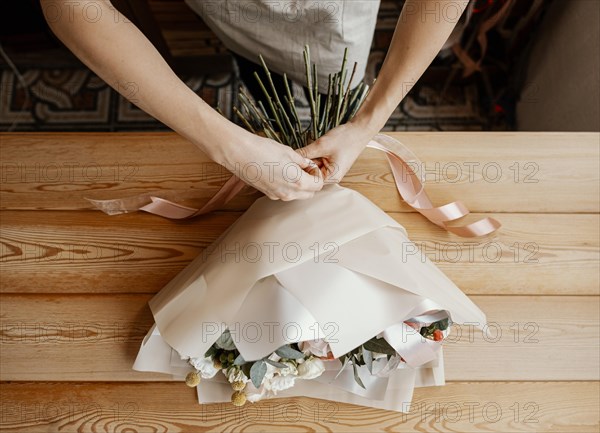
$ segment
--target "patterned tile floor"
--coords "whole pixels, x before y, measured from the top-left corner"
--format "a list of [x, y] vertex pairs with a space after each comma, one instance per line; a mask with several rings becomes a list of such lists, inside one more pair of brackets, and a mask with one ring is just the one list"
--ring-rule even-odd
[[[33, 68], [21, 72], [28, 90], [24, 89], [10, 69], [0, 69], [0, 130], [37, 130], [41, 131], [62, 130], [86, 131], [163, 130], [165, 126], [146, 114], [112, 89], [87, 69], [49, 69]], [[391, 117], [385, 129], [391, 130], [470, 130], [507, 129], [502, 125], [489, 126], [489, 119], [482, 114], [479, 90], [476, 83], [465, 86], [450, 87], [443, 102], [439, 102], [440, 89], [426, 85], [417, 86], [401, 104]], [[198, 76], [185, 79], [186, 84], [214, 107], [219, 106], [229, 118], [238, 81], [233, 74], [222, 74], [217, 76]], [[298, 102], [300, 112], [308, 116], [308, 103], [301, 98]]]
[[[18, 68], [23, 80], [19, 81], [13, 71], [0, 57], [0, 130], [31, 131], [116, 131], [165, 130], [165, 126], [140, 110], [116, 92], [89, 70], [81, 66], [52, 67], [52, 55], [47, 60]], [[390, 118], [386, 130], [499, 130], [510, 129], [509, 124], [501, 117], [489, 112], [481, 83], [476, 79], [448, 87], [441, 102], [440, 97], [445, 79], [436, 80], [431, 78], [417, 84]], [[181, 22], [169, 23], [168, 17], [162, 25], [167, 42], [176, 39], [185, 50], [203, 50], [222, 51], [218, 41], [206, 37], [207, 30], [197, 17], [187, 15], [186, 6], [180, 2], [161, 0], [153, 0], [154, 10], [160, 20], [161, 14], [171, 18], [176, 7], [178, 17], [186, 18], [185, 33], [195, 36], [183, 40], [177, 32], [182, 26]], [[218, 106], [230, 118], [239, 82], [233, 72], [214, 76], [195, 76], [183, 78], [187, 85], [214, 107]], [[383, 0], [381, 7], [366, 79], [372, 82], [383, 60], [396, 23], [400, 9], [398, 1]], [[433, 75], [445, 78], [450, 73], [451, 61], [438, 58], [438, 73]], [[308, 109], [306, 101], [299, 100], [300, 112], [308, 116]], [[135, 92], [134, 88], [122, 89], [126, 93]]]

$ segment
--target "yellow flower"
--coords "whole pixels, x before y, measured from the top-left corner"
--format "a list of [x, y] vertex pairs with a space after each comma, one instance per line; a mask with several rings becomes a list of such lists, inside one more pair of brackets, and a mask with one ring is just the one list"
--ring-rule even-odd
[[200, 384], [201, 378], [201, 377], [199, 373], [195, 371], [188, 373], [185, 380], [186, 384], [190, 387], [195, 387]]
[[246, 384], [242, 381], [236, 381], [231, 384], [234, 391], [243, 391], [246, 386]]
[[238, 407], [243, 406], [246, 402], [247, 401], [245, 393], [241, 391], [237, 391], [232, 394], [231, 400], [233, 405]]

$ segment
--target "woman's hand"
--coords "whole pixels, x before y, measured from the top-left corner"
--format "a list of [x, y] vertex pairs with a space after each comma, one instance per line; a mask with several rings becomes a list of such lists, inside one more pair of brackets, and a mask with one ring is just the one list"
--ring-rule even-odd
[[347, 173], [371, 139], [375, 134], [368, 129], [357, 123], [350, 122], [339, 126], [329, 132], [313, 143], [299, 151], [303, 156], [309, 159], [315, 160], [322, 172], [325, 183], [339, 183]]
[[287, 201], [311, 198], [316, 192], [321, 190], [324, 184], [323, 177], [316, 164], [288, 147], [270, 139], [261, 137], [244, 131], [238, 135], [239, 139], [225, 145], [225, 151], [214, 159], [247, 183], [262, 192], [271, 199]]
[[[79, 58], [103, 79], [118, 91], [125, 93], [125, 89], [136, 88], [136, 94], [124, 95], [139, 107], [189, 140], [210, 157], [271, 198], [287, 200], [308, 198], [323, 187], [323, 180], [318, 169], [311, 174], [305, 172], [315, 168], [314, 164], [287, 147], [270, 140], [253, 135], [223, 117], [210, 107], [176, 76], [155, 48], [138, 29], [115, 10], [109, 2], [54, 0], [41, 0], [42, 9], [52, 30]], [[100, 10], [99, 19], [93, 22], [85, 19], [86, 7], [92, 3]], [[63, 19], [51, 19], [57, 15]]]

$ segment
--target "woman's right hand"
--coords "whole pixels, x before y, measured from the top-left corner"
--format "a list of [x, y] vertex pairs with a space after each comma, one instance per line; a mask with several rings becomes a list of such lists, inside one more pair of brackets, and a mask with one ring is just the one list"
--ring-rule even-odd
[[223, 145], [220, 155], [215, 155], [214, 159], [241, 179], [263, 193], [271, 199], [287, 201], [308, 199], [323, 188], [324, 182], [321, 172], [313, 161], [305, 158], [290, 148], [273, 140], [252, 134], [233, 125], [237, 130], [236, 137]]

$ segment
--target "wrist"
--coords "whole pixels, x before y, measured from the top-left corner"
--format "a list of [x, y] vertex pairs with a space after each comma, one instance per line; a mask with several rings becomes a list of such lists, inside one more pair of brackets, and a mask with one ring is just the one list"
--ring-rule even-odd
[[211, 159], [217, 163], [227, 168], [232, 167], [239, 161], [240, 152], [244, 152], [251, 144], [252, 135], [237, 125], [227, 119], [215, 111], [209, 108], [210, 111], [204, 109], [198, 117], [199, 121], [193, 135], [190, 139], [195, 145]]
[[378, 134], [385, 125], [387, 119], [382, 120], [383, 116], [376, 111], [364, 105], [350, 122], [363, 137], [368, 137], [369, 139]]
[[372, 116], [367, 113], [363, 113], [359, 114], [353, 119], [349, 123], [356, 133], [359, 138], [358, 142], [368, 143], [374, 136], [378, 134], [383, 126]]

